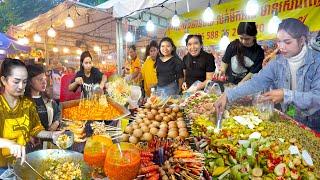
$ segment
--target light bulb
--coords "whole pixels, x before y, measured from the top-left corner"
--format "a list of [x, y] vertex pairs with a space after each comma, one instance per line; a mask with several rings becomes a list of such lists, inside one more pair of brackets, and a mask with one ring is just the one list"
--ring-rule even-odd
[[43, 65], [46, 66], [46, 63], [44, 61]]
[[103, 60], [102, 63], [104, 66], [106, 63], [106, 61]]
[[29, 40], [25, 35], [22, 40], [23, 40], [23, 44], [25, 45], [29, 44]]
[[149, 19], [146, 25], [146, 29], [149, 33], [150, 32], [154, 31], [155, 27], [151, 19]]
[[227, 35], [223, 35], [223, 36], [219, 42], [219, 49], [222, 51], [226, 50], [227, 47], [230, 43], [230, 41]]
[[22, 38], [18, 38], [17, 43], [21, 45], [24, 45], [24, 39]]
[[181, 40], [181, 45], [184, 46], [186, 45], [186, 42], [185, 42], [187, 38], [187, 37], [189, 34], [190, 33], [185, 33]]
[[94, 46], [94, 48], [93, 48], [95, 52], [100, 52], [101, 50], [102, 49], [98, 46]]
[[54, 38], [56, 36], [56, 32], [53, 28], [52, 25], [47, 32], [48, 36]]
[[250, 0], [247, 2], [246, 9], [246, 13], [248, 16], [252, 16], [257, 15], [257, 14], [259, 10], [259, 5], [257, 1], [258, 0]]
[[70, 15], [70, 13], [67, 18], [65, 20], [65, 24], [67, 28], [71, 28], [74, 27], [74, 22]]
[[0, 54], [5, 55], [6, 53], [6, 51], [2, 49], [0, 49]]
[[109, 54], [107, 57], [110, 61], [112, 59], [112, 55]]
[[34, 41], [37, 42], [41, 42], [41, 37], [38, 32], [33, 36]]
[[15, 56], [15, 59], [20, 59], [19, 56]]
[[276, 34], [278, 30], [279, 25], [281, 22], [280, 18], [276, 15], [275, 15], [269, 20], [267, 30], [268, 28], [268, 33], [272, 34]]
[[129, 30], [126, 34], [125, 38], [126, 42], [130, 42], [128, 43], [133, 42], [133, 38], [134, 40], [133, 35]]
[[64, 53], [69, 53], [70, 50], [66, 47], [64, 47], [63, 50]]
[[65, 63], [69, 63], [68, 62], [67, 58], [66, 60], [64, 60]]
[[202, 16], [202, 20], [206, 23], [211, 23], [213, 21], [214, 17], [213, 11], [212, 11], [211, 7], [207, 7], [203, 13]]
[[171, 21], [171, 25], [174, 27], [179, 27], [180, 25], [180, 20], [178, 15], [176, 14], [172, 17]]
[[77, 49], [76, 52], [79, 56], [80, 55], [82, 54], [82, 50], [81, 49]]
[[56, 47], [53, 47], [52, 50], [55, 54], [56, 53], [60, 50]]

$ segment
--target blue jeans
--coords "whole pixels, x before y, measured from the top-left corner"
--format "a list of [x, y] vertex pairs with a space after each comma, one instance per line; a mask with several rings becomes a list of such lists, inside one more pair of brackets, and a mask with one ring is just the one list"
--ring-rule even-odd
[[162, 92], [165, 97], [172, 96], [172, 95], [176, 95], [180, 92], [177, 91], [179, 90], [178, 85], [176, 81], [173, 82], [165, 86], [157, 86], [157, 90], [158, 92]]

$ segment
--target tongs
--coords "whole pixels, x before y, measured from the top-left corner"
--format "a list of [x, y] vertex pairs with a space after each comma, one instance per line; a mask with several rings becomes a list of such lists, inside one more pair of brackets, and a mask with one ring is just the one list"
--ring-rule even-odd
[[223, 112], [217, 112], [217, 121], [216, 128], [219, 133], [222, 128], [222, 120]]
[[44, 176], [43, 176], [32, 166], [26, 161], [23, 162], [28, 165], [37, 175], [41, 177], [41, 179], [45, 179]]

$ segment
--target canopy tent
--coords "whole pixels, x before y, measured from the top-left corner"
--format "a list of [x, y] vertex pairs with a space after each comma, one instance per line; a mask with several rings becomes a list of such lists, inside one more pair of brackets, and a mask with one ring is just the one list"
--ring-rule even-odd
[[15, 39], [5, 34], [0, 32], [0, 48], [1, 52], [0, 54], [14, 54], [19, 52], [23, 52], [25, 53], [29, 52], [31, 48], [27, 46], [20, 45]]
[[[8, 31], [9, 34], [17, 38], [25, 36], [29, 39], [33, 47], [42, 48], [46, 51], [46, 60], [50, 57], [75, 55], [79, 56], [79, 49], [94, 52], [94, 47], [100, 47], [102, 53], [108, 53], [115, 52], [116, 42], [116, 34], [115, 29], [116, 23], [110, 12], [110, 11], [98, 9], [94, 7], [74, 1], [66, 0], [47, 12], [38, 16], [38, 17], [15, 26], [11, 26]], [[74, 27], [70, 28], [66, 28], [65, 21], [69, 14], [74, 22]], [[52, 26], [57, 33], [56, 37], [52, 38], [47, 35], [48, 29]], [[37, 32], [42, 38], [41, 42], [34, 42], [33, 37]], [[52, 49], [53, 47], [57, 47], [59, 49], [59, 53], [54, 53]], [[70, 52], [66, 53], [61, 50], [66, 47], [69, 48]]]
[[[169, 19], [174, 15], [175, 9], [175, 1], [176, 3], [176, 7], [178, 14], [182, 14], [193, 10], [201, 8], [205, 9], [208, 5], [209, 0], [110, 0], [95, 7], [102, 9], [108, 9], [113, 8], [113, 17], [119, 18], [124, 17], [137, 15], [139, 13], [151, 8], [151, 13], [160, 16], [164, 18]], [[210, 0], [211, 6], [229, 1], [227, 0]], [[152, 8], [158, 6], [158, 8]]]
[[[165, 36], [166, 28], [170, 26], [168, 22], [170, 22], [171, 18], [175, 12], [175, 6], [178, 14], [182, 14], [196, 9], [205, 9], [208, 5], [209, 0], [109, 0], [95, 7], [104, 10], [112, 10], [113, 17], [122, 20], [117, 23], [117, 31], [123, 32], [117, 35], [117, 41], [118, 67], [118, 72], [120, 72], [120, 68], [123, 63], [123, 59], [120, 58], [123, 57], [123, 39], [124, 41], [123, 34], [127, 32], [130, 28], [123, 29], [121, 25], [121, 21], [128, 21], [126, 23], [136, 27], [140, 32], [144, 32], [147, 36], [146, 36], [138, 41], [134, 42], [136, 46], [145, 47], [149, 42], [151, 38], [157, 38], [158, 40]], [[149, 19], [150, 17], [157, 27], [156, 32], [150, 33], [145, 32], [144, 27]], [[211, 6], [229, 1], [230, 0], [210, 0]], [[182, 21], [188, 21], [188, 19], [182, 19]]]

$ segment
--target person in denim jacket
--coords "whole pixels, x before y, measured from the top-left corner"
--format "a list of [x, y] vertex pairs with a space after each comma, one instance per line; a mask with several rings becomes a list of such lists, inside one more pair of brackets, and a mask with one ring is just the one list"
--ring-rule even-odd
[[293, 18], [289, 18], [282, 21], [279, 26], [277, 34], [277, 43], [280, 50], [281, 54], [277, 55], [275, 60], [272, 61], [250, 80], [232, 89], [228, 90], [219, 98], [215, 104], [218, 112], [223, 112], [227, 102], [231, 102], [241, 97], [252, 94], [272, 88], [273, 90], [263, 94], [265, 100], [270, 100], [274, 103], [281, 103], [281, 107], [284, 112], [286, 112], [290, 109], [295, 109], [293, 116], [296, 120], [304, 124], [315, 131], [320, 132], [320, 53], [307, 47], [307, 38], [310, 30], [299, 20]]

